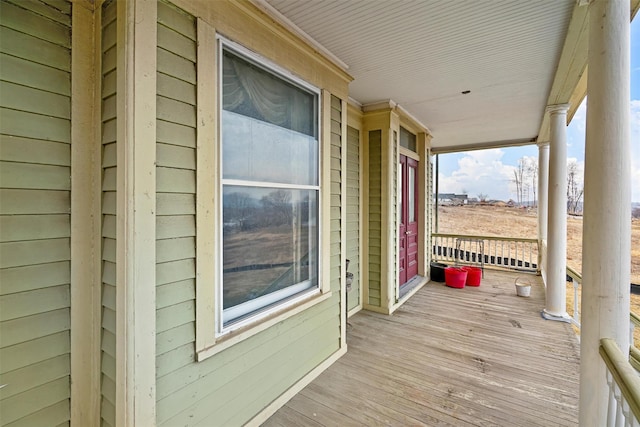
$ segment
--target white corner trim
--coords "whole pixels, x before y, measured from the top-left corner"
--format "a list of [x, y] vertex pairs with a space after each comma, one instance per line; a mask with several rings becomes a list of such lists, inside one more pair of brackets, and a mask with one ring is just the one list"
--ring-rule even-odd
[[125, 427], [138, 425], [153, 426], [156, 422], [156, 204], [156, 85], [157, 60], [155, 44], [157, 39], [157, 2], [152, 0], [117, 1], [117, 173], [116, 278], [117, 282], [116, 319], [116, 425]]
[[73, 9], [72, 20], [71, 80], [72, 84], [71, 105], [71, 272], [71, 379], [71, 408], [70, 422], [73, 427], [96, 425], [100, 424], [101, 298], [101, 153], [102, 145], [100, 141], [101, 130], [100, 61], [101, 27], [94, 24], [100, 21], [100, 9], [96, 11], [84, 5]]
[[348, 107], [346, 101], [340, 99], [341, 109], [341, 151], [342, 155], [341, 162], [341, 181], [340, 183], [341, 193], [340, 197], [342, 206], [340, 220], [341, 227], [340, 246], [340, 269], [341, 273], [340, 280], [340, 307], [346, 307], [340, 310], [340, 347], [346, 347], [347, 321], [348, 313], [348, 309], [346, 289], [346, 279], [347, 231], [347, 164], [348, 160], [347, 137], [347, 113]]
[[[215, 248], [220, 247], [216, 224], [219, 224], [219, 211], [217, 198], [219, 183], [218, 179], [219, 163], [218, 155], [217, 105], [217, 50], [215, 29], [201, 19], [197, 19], [197, 28], [198, 48], [197, 53], [197, 113], [196, 222], [196, 352], [202, 351], [215, 344], [216, 276], [220, 257], [216, 253]], [[203, 230], [209, 230], [206, 234]]]

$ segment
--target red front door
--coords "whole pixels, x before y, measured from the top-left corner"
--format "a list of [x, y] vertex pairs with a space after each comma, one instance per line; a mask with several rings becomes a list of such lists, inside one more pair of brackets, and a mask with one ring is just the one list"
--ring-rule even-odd
[[400, 159], [398, 175], [398, 198], [400, 206], [399, 249], [399, 280], [400, 286], [405, 284], [418, 274], [418, 180], [418, 162], [401, 154]]

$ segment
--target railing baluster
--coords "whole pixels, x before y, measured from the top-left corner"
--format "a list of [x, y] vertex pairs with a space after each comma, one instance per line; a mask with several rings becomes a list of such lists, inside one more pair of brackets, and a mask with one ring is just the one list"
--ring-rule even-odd
[[537, 244], [537, 240], [531, 239], [461, 235], [438, 233], [433, 233], [431, 238], [433, 261], [454, 264], [477, 264], [483, 267], [498, 267], [510, 269], [525, 270], [537, 273], [538, 265], [534, 265], [534, 258], [537, 250], [532, 246]]
[[577, 285], [575, 280], [574, 279], [571, 283], [573, 286], [573, 318], [577, 320], [578, 320], [578, 285]]
[[609, 387], [609, 400], [607, 412], [607, 426], [613, 426], [615, 422], [617, 401], [616, 400], [614, 392], [614, 387], [613, 378], [611, 372], [607, 369], [606, 374], [607, 383]]
[[605, 365], [606, 382], [609, 388], [609, 396], [607, 412], [607, 427], [618, 427], [638, 425], [638, 418], [640, 418], [640, 377], [629, 360], [629, 353], [621, 351], [614, 339], [605, 338], [600, 340], [600, 344], [599, 353]]
[[624, 400], [621, 394], [621, 391], [619, 387], [616, 382], [616, 384], [615, 388], [617, 401], [616, 422], [615, 427], [624, 427], [624, 420], [625, 416], [623, 412], [623, 404]]

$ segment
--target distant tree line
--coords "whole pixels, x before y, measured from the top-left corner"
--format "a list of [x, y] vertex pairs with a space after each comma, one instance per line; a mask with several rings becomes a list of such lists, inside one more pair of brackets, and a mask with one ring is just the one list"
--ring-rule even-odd
[[309, 221], [309, 201], [308, 197], [296, 203], [292, 202], [292, 193], [288, 190], [275, 190], [258, 200], [243, 192], [237, 192], [225, 195], [223, 214], [225, 224], [232, 228], [246, 231], [261, 227], [287, 225], [292, 224], [294, 217], [303, 224]]
[[[518, 166], [513, 170], [514, 176], [512, 181], [515, 185], [516, 189], [516, 203], [521, 206], [532, 202], [533, 206], [537, 206], [538, 166], [538, 162], [536, 158], [528, 157], [523, 157], [518, 160]], [[582, 201], [584, 193], [583, 175], [579, 169], [578, 162], [574, 159], [570, 159], [567, 164], [567, 209], [568, 213], [576, 214], [582, 212]]]

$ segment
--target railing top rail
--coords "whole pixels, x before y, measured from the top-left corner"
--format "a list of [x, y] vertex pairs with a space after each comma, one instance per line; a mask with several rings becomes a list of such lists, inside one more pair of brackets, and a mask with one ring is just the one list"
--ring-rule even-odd
[[632, 310], [630, 313], [630, 319], [634, 326], [640, 326], [640, 316], [639, 316], [635, 313]]
[[580, 282], [582, 281], [582, 277], [580, 273], [568, 266], [566, 268], [567, 272], [567, 275]]
[[605, 338], [600, 341], [600, 351], [601, 356], [619, 387], [621, 392], [628, 404], [636, 419], [640, 420], [640, 378], [637, 373], [628, 360], [628, 356], [625, 356], [619, 348], [614, 340], [609, 338]]
[[491, 240], [500, 240], [520, 242], [534, 243], [538, 244], [538, 240], [535, 238], [523, 238], [503, 236], [494, 236], [472, 235], [457, 234], [443, 233], [432, 233], [432, 237], [441, 237], [464, 238], [474, 239]]

